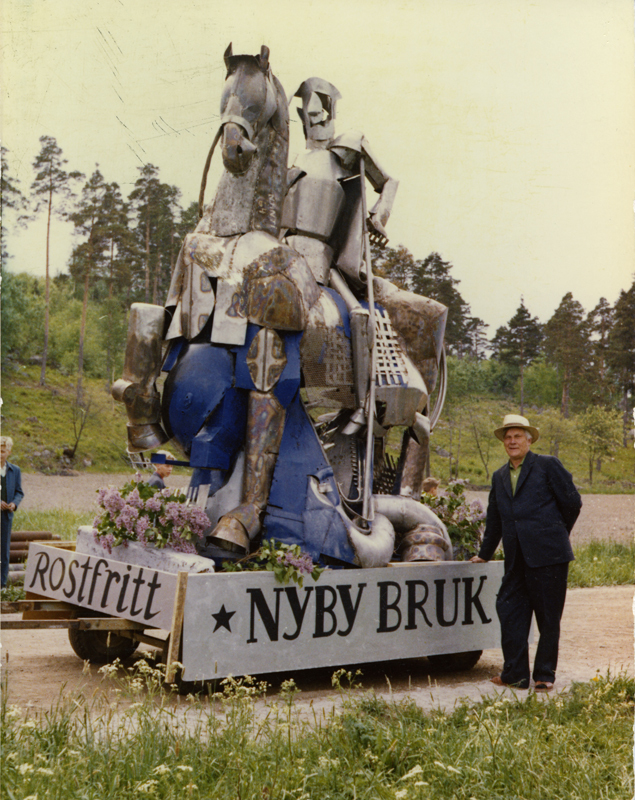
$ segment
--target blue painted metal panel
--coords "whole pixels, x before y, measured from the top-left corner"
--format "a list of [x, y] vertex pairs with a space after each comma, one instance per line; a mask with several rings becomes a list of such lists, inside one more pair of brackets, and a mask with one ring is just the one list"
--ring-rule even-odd
[[274, 474], [265, 523], [264, 539], [274, 539], [290, 544], [298, 544], [317, 561], [324, 554], [348, 563], [353, 563], [354, 553], [349, 543], [345, 528], [337, 512], [319, 503], [307, 491], [310, 476], [316, 477], [319, 482], [332, 481], [333, 491], [326, 495], [334, 502], [339, 502], [332, 471], [326, 460], [317, 436], [297, 393], [288, 410], [280, 451]]
[[248, 397], [248, 391], [232, 388], [226, 391], [220, 403], [193, 440], [190, 457], [190, 463], [191, 467], [212, 468], [226, 470], [230, 469], [237, 453], [244, 442], [247, 413]]
[[171, 341], [167, 355], [162, 366], [162, 372], [169, 372], [174, 366], [182, 349], [186, 342], [185, 338], [181, 337]]
[[189, 453], [191, 442], [213, 410], [218, 406], [228, 388], [232, 387], [234, 367], [234, 356], [229, 350], [206, 343], [189, 343], [182, 348], [181, 356], [168, 374], [165, 385], [163, 397], [163, 416], [169, 433], [176, 438], [185, 451]]

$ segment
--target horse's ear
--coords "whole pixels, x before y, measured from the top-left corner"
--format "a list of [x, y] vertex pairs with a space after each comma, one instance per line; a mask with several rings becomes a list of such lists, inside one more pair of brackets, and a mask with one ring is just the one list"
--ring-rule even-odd
[[233, 55], [232, 43], [230, 42], [224, 54], [224, 58], [225, 64], [228, 70], [229, 70], [230, 66], [230, 62], [229, 60]]
[[269, 68], [269, 59], [270, 51], [267, 46], [263, 45], [261, 48], [261, 50], [259, 58], [260, 68], [263, 72], [267, 72]]

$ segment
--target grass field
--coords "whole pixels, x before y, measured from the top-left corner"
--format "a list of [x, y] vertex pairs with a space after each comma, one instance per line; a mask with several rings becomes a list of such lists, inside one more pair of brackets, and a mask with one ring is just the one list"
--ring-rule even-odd
[[[124, 471], [130, 467], [126, 454], [126, 416], [124, 407], [113, 400], [103, 380], [85, 379], [86, 396], [91, 403], [85, 428], [72, 464], [65, 460], [63, 450], [74, 445], [73, 407], [75, 380], [51, 369], [47, 370], [47, 386], [39, 387], [39, 368], [21, 366], [3, 375], [3, 433], [14, 438], [13, 458], [24, 471], [57, 474], [64, 469], [104, 473]], [[474, 487], [487, 487], [492, 472], [502, 464], [505, 458], [502, 445], [490, 435], [477, 446], [470, 424], [472, 417], [489, 420], [487, 431], [499, 424], [504, 414], [519, 410], [500, 400], [484, 399], [470, 402], [470, 406], [462, 411], [464, 419], [461, 425], [450, 424], [450, 412], [445, 413], [431, 437], [431, 473], [446, 482], [450, 479], [450, 458], [443, 454], [452, 453], [454, 464], [459, 454], [459, 477], [464, 478]], [[579, 439], [574, 436], [560, 447], [559, 457], [573, 474], [576, 485], [584, 492], [605, 493], [635, 493], [635, 447], [619, 447], [611, 456], [603, 459], [600, 471], [595, 473], [593, 483], [589, 483], [587, 458]], [[392, 430], [389, 439], [389, 450], [394, 457], [399, 455], [401, 430]], [[542, 439], [532, 449], [539, 453], [548, 453], [548, 442]], [[530, 409], [525, 412], [539, 427], [540, 415]], [[486, 471], [481, 454], [487, 462]]]
[[[491, 697], [473, 705], [462, 703], [451, 713], [426, 713], [409, 699], [394, 704], [374, 695], [345, 692], [342, 708], [307, 719], [299, 716], [294, 705], [295, 685], [288, 681], [275, 702], [255, 703], [266, 687], [246, 680], [225, 679], [222, 692], [210, 701], [193, 699], [185, 720], [160, 687], [161, 674], [142, 660], [123, 682], [116, 702], [99, 693], [90, 698], [61, 696], [57, 706], [41, 715], [3, 704], [1, 716], [3, 734], [2, 765], [4, 795], [10, 800], [65, 800], [69, 797], [126, 800], [140, 797], [239, 800], [432, 800], [625, 800], [633, 795], [632, 756], [633, 681], [623, 676], [597, 677], [588, 684], [575, 684], [567, 695], [541, 698], [535, 695]], [[352, 677], [341, 670], [334, 675], [335, 686]], [[113, 666], [103, 671], [113, 680]]]

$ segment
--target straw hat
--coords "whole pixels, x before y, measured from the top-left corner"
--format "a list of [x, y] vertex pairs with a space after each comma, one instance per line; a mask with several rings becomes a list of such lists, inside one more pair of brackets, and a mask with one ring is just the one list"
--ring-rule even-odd
[[509, 414], [504, 417], [502, 426], [494, 431], [494, 435], [500, 440], [503, 441], [506, 430], [510, 428], [521, 428], [529, 432], [532, 438], [532, 443], [535, 443], [539, 438], [539, 430], [529, 424], [529, 422], [526, 417], [514, 414]]

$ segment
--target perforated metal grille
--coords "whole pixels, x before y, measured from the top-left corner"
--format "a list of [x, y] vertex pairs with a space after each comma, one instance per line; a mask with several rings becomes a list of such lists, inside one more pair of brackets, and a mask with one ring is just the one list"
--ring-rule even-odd
[[402, 350], [387, 313], [382, 309], [376, 309], [375, 324], [376, 335], [375, 346], [376, 370], [376, 386], [398, 386], [406, 384], [407, 369]]

